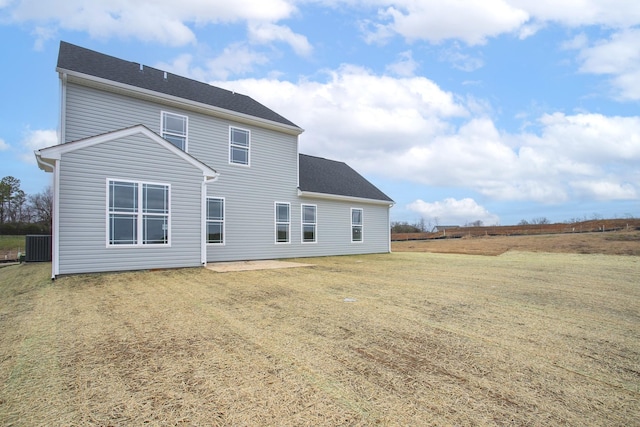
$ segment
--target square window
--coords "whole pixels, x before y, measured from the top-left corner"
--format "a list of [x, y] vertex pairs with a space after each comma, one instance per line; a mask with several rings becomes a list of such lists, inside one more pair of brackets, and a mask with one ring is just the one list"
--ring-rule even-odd
[[167, 228], [167, 222], [168, 218], [164, 216], [143, 216], [143, 244], [164, 244], [168, 243]]
[[108, 180], [108, 216], [107, 245], [147, 245], [156, 244], [169, 245], [169, 185]]
[[113, 245], [131, 245], [136, 243], [137, 227], [136, 215], [110, 214], [110, 226], [109, 243]]

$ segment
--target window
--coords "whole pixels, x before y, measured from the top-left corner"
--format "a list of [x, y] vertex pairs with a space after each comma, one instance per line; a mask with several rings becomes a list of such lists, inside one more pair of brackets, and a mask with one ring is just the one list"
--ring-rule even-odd
[[230, 143], [229, 162], [234, 164], [249, 165], [250, 134], [249, 130], [246, 130], [230, 127]]
[[275, 215], [276, 237], [276, 243], [289, 243], [290, 239], [290, 207], [289, 203], [275, 203]]
[[187, 124], [188, 120], [187, 116], [180, 115], [166, 112], [162, 112], [162, 137], [170, 142], [177, 147], [184, 151], [187, 151]]
[[363, 242], [363, 209], [353, 208], [351, 210], [351, 223], [352, 233], [351, 242]]
[[169, 245], [169, 185], [109, 180], [108, 185], [108, 245]]
[[316, 215], [317, 209], [316, 205], [302, 205], [301, 209], [302, 211], [302, 243], [311, 243], [316, 242]]
[[207, 198], [207, 205], [206, 224], [207, 228], [207, 244], [224, 244], [224, 198]]

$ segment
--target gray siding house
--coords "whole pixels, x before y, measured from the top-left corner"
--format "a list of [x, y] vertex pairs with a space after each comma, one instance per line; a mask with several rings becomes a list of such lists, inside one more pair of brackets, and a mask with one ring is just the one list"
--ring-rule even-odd
[[52, 275], [93, 272], [201, 266], [211, 262], [390, 252], [389, 210], [394, 201], [344, 163], [298, 153], [298, 138], [303, 129], [249, 97], [166, 72], [61, 42], [57, 68], [61, 84], [60, 144], [35, 151], [40, 169], [53, 174], [54, 202]]

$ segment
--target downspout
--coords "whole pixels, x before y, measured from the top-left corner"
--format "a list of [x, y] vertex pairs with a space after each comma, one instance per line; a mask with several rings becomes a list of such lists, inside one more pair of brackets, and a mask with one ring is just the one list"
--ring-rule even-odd
[[60, 114], [58, 142], [60, 144], [66, 142], [66, 100], [67, 78], [67, 73], [61, 73], [60, 80], [61, 78], [60, 89]]
[[52, 274], [51, 279], [54, 280], [59, 274], [59, 250], [58, 246], [59, 238], [59, 194], [60, 178], [59, 174], [58, 161], [53, 159], [48, 159], [49, 161], [42, 159], [39, 151], [35, 151], [36, 159], [38, 164], [41, 169], [47, 172], [53, 172], [53, 184], [52, 229]]
[[387, 213], [388, 219], [388, 228], [387, 226], [388, 234], [388, 252], [392, 254], [391, 237], [391, 221], [390, 217], [391, 209], [394, 205], [396, 203], [390, 203], [388, 207]]
[[60, 274], [59, 263], [59, 210], [60, 202], [59, 204], [60, 184], [60, 173], [57, 160], [54, 160], [53, 181], [53, 207], [52, 230], [52, 281]]
[[217, 181], [219, 174], [214, 175], [216, 176], [210, 177], [205, 176], [201, 185], [201, 265], [206, 267], [207, 263], [207, 256], [206, 233], [206, 207], [207, 189], [207, 185]]

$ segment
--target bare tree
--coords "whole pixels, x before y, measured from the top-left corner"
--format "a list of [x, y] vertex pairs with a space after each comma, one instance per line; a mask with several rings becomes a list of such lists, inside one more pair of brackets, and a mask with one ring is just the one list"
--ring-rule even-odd
[[48, 224], [50, 225], [52, 221], [53, 197], [52, 187], [48, 186], [42, 192], [29, 196], [29, 204], [34, 213], [36, 221]]
[[537, 218], [533, 218], [530, 223], [533, 224], [548, 224], [551, 222], [545, 217], [535, 217]]

